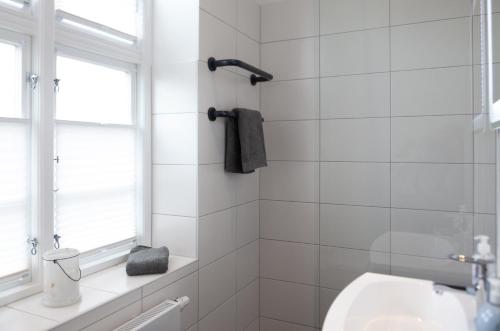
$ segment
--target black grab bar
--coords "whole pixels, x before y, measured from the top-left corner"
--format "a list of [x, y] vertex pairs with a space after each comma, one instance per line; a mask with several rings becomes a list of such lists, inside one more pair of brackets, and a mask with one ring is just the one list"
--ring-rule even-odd
[[269, 81], [273, 79], [273, 75], [251, 65], [240, 60], [236, 59], [227, 59], [217, 60], [213, 57], [208, 58], [208, 67], [210, 71], [215, 71], [219, 67], [230, 66], [234, 66], [239, 67], [253, 73], [250, 77], [251, 84], [254, 85], [259, 82], [264, 82]]

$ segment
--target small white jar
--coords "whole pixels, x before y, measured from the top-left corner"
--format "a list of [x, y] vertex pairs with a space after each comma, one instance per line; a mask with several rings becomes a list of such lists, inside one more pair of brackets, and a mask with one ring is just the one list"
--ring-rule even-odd
[[68, 248], [52, 250], [43, 253], [43, 266], [44, 270], [43, 285], [44, 290], [42, 300], [42, 304], [49, 307], [60, 307], [74, 304], [80, 300], [79, 280], [81, 279], [81, 270], [79, 266], [79, 250]]

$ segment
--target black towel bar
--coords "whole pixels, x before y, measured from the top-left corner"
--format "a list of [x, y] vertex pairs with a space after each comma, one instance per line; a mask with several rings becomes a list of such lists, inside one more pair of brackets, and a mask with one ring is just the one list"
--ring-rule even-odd
[[244, 69], [253, 73], [250, 77], [251, 84], [256, 86], [256, 83], [261, 82], [269, 81], [273, 79], [273, 75], [251, 65], [240, 60], [236, 59], [225, 59], [217, 60], [213, 57], [210, 57], [207, 62], [208, 62], [208, 67], [210, 71], [215, 71], [218, 67], [231, 66], [235, 66]]
[[[216, 108], [212, 107], [210, 107], [207, 112], [209, 120], [211, 121], [215, 121], [217, 118], [218, 117], [225, 117], [236, 118], [237, 116], [237, 114], [231, 111], [217, 111]], [[264, 120], [262, 117], [262, 121], [264, 122]]]

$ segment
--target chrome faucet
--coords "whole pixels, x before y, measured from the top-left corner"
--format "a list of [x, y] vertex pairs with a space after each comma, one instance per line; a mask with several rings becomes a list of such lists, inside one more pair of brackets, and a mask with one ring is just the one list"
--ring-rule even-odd
[[489, 266], [495, 263], [495, 259], [493, 257], [485, 259], [456, 254], [450, 254], [448, 259], [455, 261], [472, 265], [472, 286], [468, 287], [455, 286], [439, 283], [434, 283], [433, 288], [437, 294], [442, 294], [447, 291], [453, 291], [460, 290], [468, 292], [476, 297], [477, 307], [479, 307], [487, 300], [488, 286], [488, 278], [490, 275]]

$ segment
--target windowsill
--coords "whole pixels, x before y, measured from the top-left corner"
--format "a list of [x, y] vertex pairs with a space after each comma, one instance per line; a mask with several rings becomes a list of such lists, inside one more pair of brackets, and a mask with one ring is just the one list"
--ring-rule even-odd
[[169, 256], [169, 270], [164, 274], [137, 276], [129, 277], [125, 271], [125, 263], [114, 266], [83, 278], [80, 282], [81, 301], [73, 305], [59, 308], [51, 308], [43, 306], [41, 302], [42, 292], [12, 303], [0, 309], [0, 330], [7, 330], [15, 326], [16, 331], [25, 331], [47, 330], [62, 326], [68, 329], [80, 329], [108, 316], [121, 309], [125, 308], [131, 303], [136, 302], [147, 296], [195, 271], [197, 263], [197, 259], [177, 256]]

